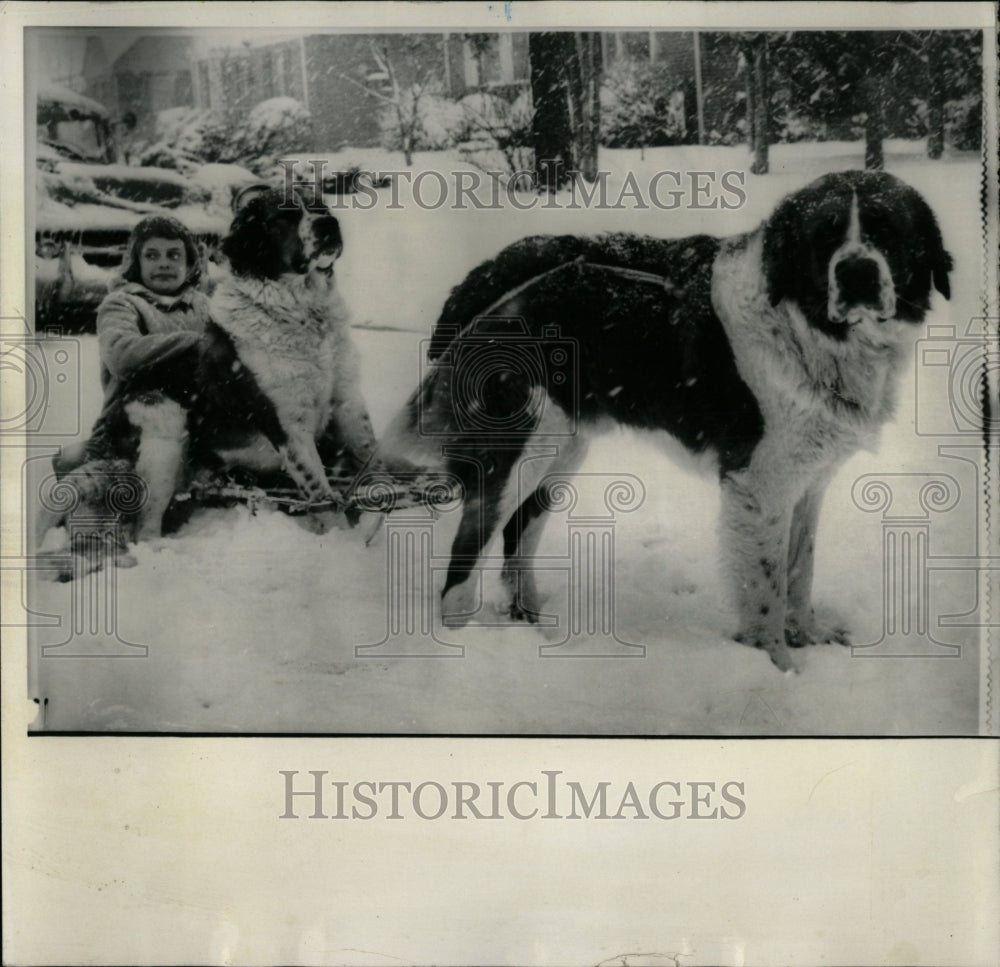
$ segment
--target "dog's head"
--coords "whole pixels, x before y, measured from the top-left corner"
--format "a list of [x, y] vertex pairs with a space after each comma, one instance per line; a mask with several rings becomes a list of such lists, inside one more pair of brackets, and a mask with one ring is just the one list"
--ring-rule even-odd
[[265, 279], [276, 279], [288, 273], [303, 274], [313, 271], [332, 277], [334, 264], [344, 248], [338, 220], [325, 205], [309, 199], [300, 192], [272, 189], [258, 193], [239, 209], [222, 244], [222, 249], [234, 274]]
[[784, 199], [766, 224], [764, 239], [764, 270], [771, 304], [776, 305], [786, 298], [796, 303], [811, 324], [834, 339], [846, 340], [854, 327], [862, 323], [878, 326], [892, 319], [919, 324], [928, 310], [931, 288], [950, 298], [949, 272], [953, 261], [945, 250], [934, 214], [918, 192], [893, 176], [882, 172], [852, 171], [827, 175]]

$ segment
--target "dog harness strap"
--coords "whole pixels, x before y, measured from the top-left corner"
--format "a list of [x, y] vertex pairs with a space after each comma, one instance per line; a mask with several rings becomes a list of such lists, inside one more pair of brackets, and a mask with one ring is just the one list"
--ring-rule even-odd
[[632, 280], [669, 288], [670, 284], [666, 277], [643, 271], [624, 267], [603, 264], [585, 261], [582, 257], [571, 261], [562, 263], [531, 278], [508, 291], [494, 301], [485, 309], [476, 315], [480, 317], [490, 315], [506, 302], [514, 298], [541, 280], [570, 266], [598, 269]]
[[525, 281], [502, 295], [476, 316], [487, 316], [491, 314], [505, 302], [517, 296], [540, 280], [548, 276], [564, 269], [569, 265], [575, 264], [571, 262], [566, 262], [558, 265]]
[[669, 286], [669, 280], [664, 276], [625, 267], [600, 264], [600, 263], [587, 262], [583, 263], [586, 267], [599, 269], [633, 281], [645, 282], [657, 286]]

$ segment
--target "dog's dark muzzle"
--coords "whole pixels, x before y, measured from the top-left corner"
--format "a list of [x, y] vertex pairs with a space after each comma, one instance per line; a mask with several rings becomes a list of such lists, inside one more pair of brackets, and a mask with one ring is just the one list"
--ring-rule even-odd
[[338, 221], [333, 215], [325, 215], [313, 221], [312, 229], [314, 241], [314, 248], [317, 253], [328, 253], [338, 257], [343, 247], [343, 241]]
[[879, 266], [872, 258], [856, 256], [843, 259], [835, 265], [834, 276], [838, 287], [839, 301], [848, 305], [865, 305], [874, 306], [879, 303], [881, 295], [881, 282]]

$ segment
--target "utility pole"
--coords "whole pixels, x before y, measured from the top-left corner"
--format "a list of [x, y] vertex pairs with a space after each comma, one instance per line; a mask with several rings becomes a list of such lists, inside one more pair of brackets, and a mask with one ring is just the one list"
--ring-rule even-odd
[[306, 36], [300, 37], [300, 51], [302, 78], [302, 102], [305, 109], [309, 112], [309, 93], [306, 44]]

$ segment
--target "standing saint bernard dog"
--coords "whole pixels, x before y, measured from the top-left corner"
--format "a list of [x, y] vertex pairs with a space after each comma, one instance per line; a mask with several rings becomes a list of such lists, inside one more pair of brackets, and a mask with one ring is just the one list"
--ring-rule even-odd
[[[376, 442], [359, 386], [359, 358], [350, 336], [347, 310], [334, 282], [334, 265], [344, 246], [338, 222], [326, 206], [280, 190], [260, 191], [237, 212], [222, 248], [230, 265], [211, 297], [211, 319], [199, 343], [186, 355], [140, 371], [123, 387], [106, 414], [98, 454], [66, 475], [80, 499], [72, 515], [108, 517], [109, 494], [123, 475], [135, 474], [143, 481], [145, 498], [132, 514], [117, 519], [114, 535], [120, 543], [159, 536], [173, 497], [198, 470], [238, 474], [255, 483], [286, 482], [290, 476], [306, 500], [337, 502], [326, 476], [327, 468], [356, 473], [372, 456]], [[88, 540], [75, 549], [85, 572], [103, 566], [103, 554]]]
[[[932, 287], [949, 298], [950, 259], [931, 209], [914, 189], [886, 173], [849, 172], [827, 175], [784, 199], [766, 222], [748, 234], [722, 239], [706, 236], [667, 240], [623, 234], [526, 238], [472, 271], [448, 296], [430, 344], [430, 370], [382, 442], [381, 455], [389, 465], [442, 466], [462, 481], [466, 495], [443, 592], [444, 623], [461, 626], [478, 610], [474, 569], [489, 539], [502, 527], [505, 582], [514, 619], [536, 620], [540, 606], [531, 570], [555, 474], [572, 472], [582, 459], [588, 429], [608, 420], [634, 428], [665, 430], [693, 452], [715, 455], [722, 486], [722, 542], [741, 623], [737, 639], [765, 650], [780, 670], [794, 668], [788, 647], [846, 638], [843, 632], [818, 626], [811, 605], [814, 545], [822, 493], [838, 467], [859, 448], [872, 447], [895, 406], [896, 384], [917, 326], [927, 314]], [[522, 460], [526, 448], [540, 441], [556, 445], [554, 458]]]

